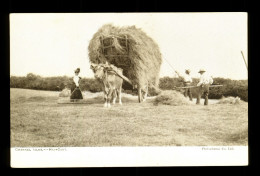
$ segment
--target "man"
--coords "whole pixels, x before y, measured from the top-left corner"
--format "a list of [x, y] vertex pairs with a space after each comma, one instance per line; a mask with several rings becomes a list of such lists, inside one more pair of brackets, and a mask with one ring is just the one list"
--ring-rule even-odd
[[197, 98], [197, 100], [196, 104], [200, 104], [200, 99], [203, 94], [204, 94], [205, 98], [204, 105], [208, 105], [208, 100], [209, 88], [212, 83], [213, 83], [213, 78], [208, 75], [204, 73], [207, 72], [203, 69], [200, 69], [198, 73], [200, 73], [201, 76], [200, 77], [199, 83], [196, 85], [199, 86], [199, 90]]
[[[183, 75], [183, 76], [179, 74], [180, 73], [176, 71], [177, 75], [181, 78], [185, 87], [191, 86], [192, 80], [190, 73], [191, 71], [189, 69], [185, 69], [185, 75]], [[192, 101], [192, 97], [191, 88], [185, 88], [184, 96], [186, 97], [189, 96], [190, 101]]]

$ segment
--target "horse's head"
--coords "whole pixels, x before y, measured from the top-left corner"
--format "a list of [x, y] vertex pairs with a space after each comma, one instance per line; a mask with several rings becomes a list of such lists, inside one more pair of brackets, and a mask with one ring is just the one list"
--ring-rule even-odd
[[102, 78], [104, 75], [104, 66], [97, 64], [91, 64], [90, 68], [93, 70], [95, 78], [99, 79], [103, 79]]

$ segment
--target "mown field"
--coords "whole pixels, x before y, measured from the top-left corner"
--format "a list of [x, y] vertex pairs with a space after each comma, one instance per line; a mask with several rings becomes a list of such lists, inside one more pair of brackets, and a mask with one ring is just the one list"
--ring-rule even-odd
[[172, 106], [166, 105], [161, 105], [155, 106], [151, 97], [145, 102], [141, 104], [137, 103], [137, 97], [130, 95], [124, 94], [122, 99], [123, 105], [121, 106], [117, 104], [109, 108], [104, 108], [101, 93], [85, 93], [87, 104], [57, 104], [59, 92], [10, 88], [11, 136], [11, 147], [73, 147], [102, 146], [219, 146], [217, 145], [225, 146], [248, 145], [248, 103], [242, 102], [236, 105], [230, 104], [216, 104], [216, 100], [209, 100], [210, 106], [203, 106], [203, 99], [201, 105], [195, 105], [195, 100], [193, 105]]

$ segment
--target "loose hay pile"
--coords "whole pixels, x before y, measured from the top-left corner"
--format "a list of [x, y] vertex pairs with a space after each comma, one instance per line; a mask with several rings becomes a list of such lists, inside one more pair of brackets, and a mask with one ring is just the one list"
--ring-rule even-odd
[[184, 95], [177, 91], [171, 90], [165, 90], [167, 91], [162, 91], [154, 100], [154, 105], [161, 105], [159, 104], [166, 105], [177, 106], [182, 105], [186, 105], [191, 104], [189, 100], [188, 99], [184, 97]]
[[67, 88], [63, 89], [59, 94], [59, 97], [69, 97], [71, 94], [71, 90]]
[[224, 97], [224, 96], [219, 100], [218, 104], [239, 104], [241, 101], [239, 97], [230, 97], [232, 96], [228, 97]]
[[106, 24], [101, 27], [94, 35], [90, 42], [88, 47], [89, 55], [90, 62], [97, 64], [108, 62], [118, 67], [123, 69], [123, 75], [130, 79], [133, 83], [133, 84], [141, 86], [145, 85], [147, 82], [157, 87], [159, 82], [159, 74], [162, 61], [160, 51], [158, 45], [144, 32], [140, 29], [133, 26], [120, 27], [116, 27], [110, 24]]

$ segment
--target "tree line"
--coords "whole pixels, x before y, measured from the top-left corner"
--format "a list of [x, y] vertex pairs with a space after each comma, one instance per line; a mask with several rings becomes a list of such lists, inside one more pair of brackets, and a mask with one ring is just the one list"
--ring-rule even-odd
[[[221, 87], [214, 87], [210, 88], [209, 97], [211, 99], [219, 99], [223, 96], [227, 97], [230, 96], [236, 97], [236, 96], [240, 97], [243, 101], [248, 101], [248, 81], [246, 80], [234, 80], [223, 78], [216, 77], [218, 78], [213, 78], [214, 80], [213, 84], [220, 85], [224, 85]], [[176, 89], [174, 88], [176, 87], [180, 87], [184, 86], [180, 79], [176, 78], [165, 77], [161, 78], [160, 79], [159, 87], [164, 90]], [[192, 88], [191, 91], [194, 98], [196, 98], [198, 93], [199, 88]], [[199, 79], [197, 78], [193, 78], [193, 82], [192, 85], [196, 85], [199, 81]]]
[[[25, 76], [10, 76], [10, 88], [20, 88], [40, 90], [60, 91], [67, 87], [70, 88], [73, 82], [73, 78], [66, 76], [46, 77], [42, 77], [38, 75], [32, 74], [34, 73], [30, 73]], [[219, 84], [224, 86], [220, 87], [210, 88], [209, 99], [218, 99], [223, 96], [227, 97], [228, 96], [240, 97], [243, 101], [248, 101], [248, 80], [234, 80], [223, 78], [214, 78], [214, 84]], [[183, 89], [176, 89], [176, 87], [184, 86], [179, 78], [162, 77], [164, 78], [160, 78], [159, 84], [159, 88], [163, 90], [174, 90], [183, 91]], [[102, 86], [96, 79], [92, 78], [82, 78], [80, 82], [80, 89], [83, 91], [98, 92], [102, 91]], [[123, 87], [123, 92], [125, 92], [136, 95], [137, 91], [129, 84], [124, 82]], [[158, 93], [153, 89], [149, 87], [149, 95], [154, 97]], [[198, 92], [198, 88], [191, 88], [193, 97], [196, 97]], [[197, 84], [199, 80], [193, 77], [193, 85]]]

